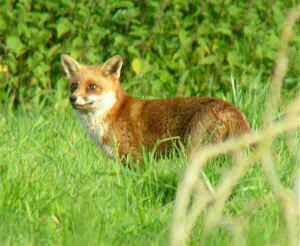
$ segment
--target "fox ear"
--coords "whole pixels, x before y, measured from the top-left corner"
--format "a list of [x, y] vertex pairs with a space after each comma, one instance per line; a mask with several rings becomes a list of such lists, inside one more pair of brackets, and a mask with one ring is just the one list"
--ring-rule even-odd
[[120, 55], [116, 55], [109, 59], [102, 65], [102, 69], [104, 73], [105, 76], [111, 75], [118, 79], [120, 78], [121, 70], [123, 62], [123, 60], [121, 56]]
[[81, 65], [74, 59], [70, 56], [65, 54], [62, 54], [61, 57], [61, 62], [68, 77], [68, 78], [73, 77], [79, 72], [80, 68]]

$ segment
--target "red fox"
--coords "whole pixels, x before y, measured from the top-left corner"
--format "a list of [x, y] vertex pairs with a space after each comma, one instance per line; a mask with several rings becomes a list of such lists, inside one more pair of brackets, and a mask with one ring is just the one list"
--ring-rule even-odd
[[130, 156], [137, 161], [141, 160], [143, 150], [150, 151], [155, 150], [160, 153], [167, 153], [174, 146], [174, 142], [181, 142], [184, 146], [189, 145], [189, 152], [198, 147], [207, 140], [215, 143], [233, 136], [238, 136], [250, 132], [250, 128], [246, 119], [242, 113], [231, 104], [220, 99], [207, 97], [179, 97], [168, 99], [141, 100], [128, 95], [120, 86], [120, 77], [123, 61], [121, 56], [117, 55], [109, 59], [103, 64], [94, 66], [81, 64], [71, 57], [64, 54], [61, 57], [62, 64], [69, 80], [70, 96], [69, 100], [77, 113], [83, 126], [88, 134], [100, 148], [103, 154], [113, 157], [126, 158]]

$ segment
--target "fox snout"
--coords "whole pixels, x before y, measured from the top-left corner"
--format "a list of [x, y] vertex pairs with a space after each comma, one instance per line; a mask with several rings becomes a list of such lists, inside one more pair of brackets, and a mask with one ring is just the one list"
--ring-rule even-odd
[[73, 95], [72, 94], [69, 98], [71, 104], [73, 105], [75, 102], [76, 104], [77, 96]]
[[69, 98], [71, 104], [74, 109], [81, 110], [88, 110], [92, 109], [93, 103], [94, 103], [93, 100], [89, 100], [89, 98], [86, 98], [72, 94]]
[[78, 109], [78, 107], [82, 104], [78, 103], [78, 97], [77, 96], [72, 94], [71, 96], [70, 94], [69, 100], [71, 104], [74, 109]]

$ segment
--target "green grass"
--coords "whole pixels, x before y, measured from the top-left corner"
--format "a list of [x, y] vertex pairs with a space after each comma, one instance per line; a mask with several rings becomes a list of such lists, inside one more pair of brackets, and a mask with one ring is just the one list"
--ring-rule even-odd
[[[184, 157], [177, 157], [154, 160], [149, 158], [145, 162], [145, 167], [135, 172], [123, 167], [119, 162], [103, 157], [89, 138], [85, 135], [75, 114], [68, 106], [66, 110], [57, 111], [53, 108], [48, 107], [39, 109], [10, 111], [3, 110], [0, 117], [0, 246], [15, 245], [164, 245], [168, 244], [168, 236], [174, 205], [176, 187], [182, 176], [186, 163]], [[244, 234], [247, 245], [285, 245], [287, 236], [285, 223], [280, 204], [273, 195], [260, 166], [256, 165], [240, 181], [227, 203], [224, 212], [232, 218], [239, 216], [245, 225]], [[288, 152], [283, 138], [279, 138], [273, 146], [279, 174], [284, 185], [291, 187], [295, 175], [296, 165]], [[246, 114], [250, 120], [251, 125], [257, 128], [261, 122], [264, 94], [237, 94], [237, 104]], [[221, 156], [204, 169], [213, 184], [217, 184], [220, 177], [231, 165], [229, 156]], [[215, 228], [206, 240], [205, 245], [232, 245], [231, 235], [225, 228]], [[191, 245], [198, 245], [203, 231], [200, 219], [193, 232]]]

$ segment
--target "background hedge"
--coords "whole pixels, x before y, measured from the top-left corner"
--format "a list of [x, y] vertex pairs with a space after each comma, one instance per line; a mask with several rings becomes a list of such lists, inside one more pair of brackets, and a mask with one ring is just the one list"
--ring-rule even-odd
[[[262, 0], [256, 1], [212, 0], [201, 1], [191, 0], [154, 0], [150, 1], [134, 0], [98, 0], [54, 0], [50, 1], [34, 0], [5, 0], [0, 2], [0, 105], [8, 104], [13, 107], [21, 103], [29, 106], [33, 104], [52, 104], [62, 101], [67, 95], [65, 76], [60, 64], [60, 54], [67, 53], [84, 63], [99, 63], [116, 54], [120, 54], [124, 57], [125, 63], [123, 74], [124, 87], [132, 94], [149, 97], [168, 97], [178, 95], [207, 95], [220, 96], [232, 91], [232, 80], [239, 91], [256, 89], [256, 81], [270, 81], [277, 49], [280, 31], [287, 13], [290, 8], [296, 5], [297, 0]], [[290, 69], [284, 84], [286, 91], [294, 92], [294, 88], [299, 86], [300, 62], [300, 40], [298, 23], [295, 36], [290, 49]]]

